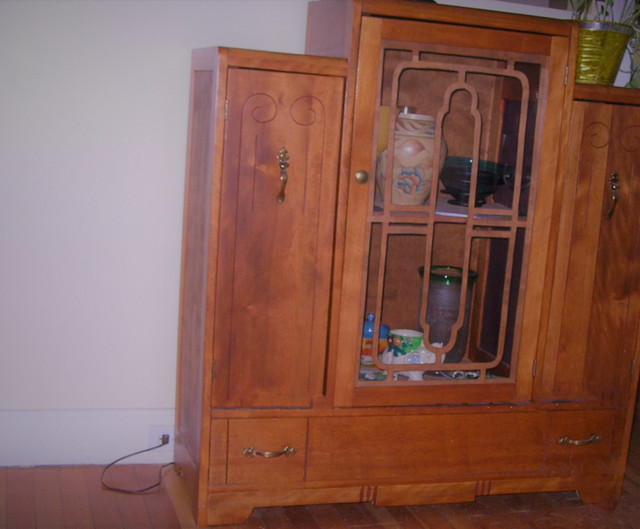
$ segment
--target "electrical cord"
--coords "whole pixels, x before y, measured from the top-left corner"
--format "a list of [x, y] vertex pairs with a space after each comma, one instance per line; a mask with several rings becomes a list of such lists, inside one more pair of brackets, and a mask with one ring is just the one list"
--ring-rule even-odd
[[166, 443], [163, 435], [163, 441], [158, 445], [145, 449], [126, 455], [117, 459], [105, 466], [101, 474], [100, 482], [103, 488], [109, 491], [118, 492], [128, 494], [139, 494], [147, 492], [161, 485], [162, 479], [162, 472], [165, 468], [174, 464], [173, 462], [168, 463], [161, 465], [158, 471], [158, 478], [156, 482], [151, 485], [138, 489], [125, 489], [105, 484], [105, 475], [109, 469], [121, 461], [128, 458], [147, 452], [157, 449], [168, 444], [168, 439]]

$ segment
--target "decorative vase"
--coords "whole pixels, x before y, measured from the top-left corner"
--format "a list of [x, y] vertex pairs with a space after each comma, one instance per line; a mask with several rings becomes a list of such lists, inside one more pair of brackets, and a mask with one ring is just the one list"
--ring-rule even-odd
[[[449, 341], [452, 327], [457, 320], [461, 302], [464, 306], [464, 314], [462, 326], [458, 331], [453, 348], [445, 355], [444, 362], [449, 363], [459, 362], [465, 355], [467, 346], [473, 289], [478, 274], [470, 269], [467, 278], [467, 288], [465, 300], [461, 300], [463, 269], [454, 266], [433, 265], [430, 270], [429, 279], [429, 292], [427, 302], [426, 320], [430, 327], [428, 342], [437, 347], [441, 347]], [[419, 274], [424, 279], [424, 268], [420, 267]], [[419, 328], [422, 328], [422, 322], [418, 319]], [[421, 311], [419, 306], [418, 315]]]
[[576, 82], [586, 84], [612, 85], [616, 77], [629, 39], [634, 32], [628, 25], [594, 22], [581, 22], [579, 26], [578, 53], [576, 68]]
[[[395, 128], [393, 148], [393, 164], [391, 190], [391, 203], [398, 205], [423, 205], [430, 196], [432, 184], [433, 162], [435, 147], [435, 119], [431, 116], [401, 112], [398, 116]], [[376, 178], [380, 189], [384, 191], [384, 185], [388, 148], [381, 152], [377, 162]], [[441, 169], [446, 156], [446, 145], [443, 139], [441, 144], [439, 169]]]

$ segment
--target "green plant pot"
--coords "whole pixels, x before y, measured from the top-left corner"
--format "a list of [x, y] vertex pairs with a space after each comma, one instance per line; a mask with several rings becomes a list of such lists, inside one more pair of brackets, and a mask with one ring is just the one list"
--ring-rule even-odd
[[594, 22], [581, 22], [579, 27], [578, 52], [576, 71], [576, 82], [587, 84], [612, 85], [616, 77], [629, 39], [634, 31], [626, 25]]

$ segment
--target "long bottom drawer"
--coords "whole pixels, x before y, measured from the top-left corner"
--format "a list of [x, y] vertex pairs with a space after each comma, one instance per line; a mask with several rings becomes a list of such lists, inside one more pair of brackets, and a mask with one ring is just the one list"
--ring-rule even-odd
[[307, 468], [307, 481], [357, 480], [422, 479], [469, 476], [480, 474], [497, 474], [539, 470], [543, 464], [545, 452], [546, 414], [542, 413], [493, 414], [412, 416], [311, 418], [309, 425], [309, 442]]

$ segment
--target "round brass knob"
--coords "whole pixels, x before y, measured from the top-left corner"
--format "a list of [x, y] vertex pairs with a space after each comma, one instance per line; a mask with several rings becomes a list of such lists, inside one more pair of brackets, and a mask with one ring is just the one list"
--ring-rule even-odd
[[364, 184], [368, 182], [369, 176], [368, 172], [364, 170], [360, 170], [355, 173], [355, 178], [356, 182], [360, 184]]

